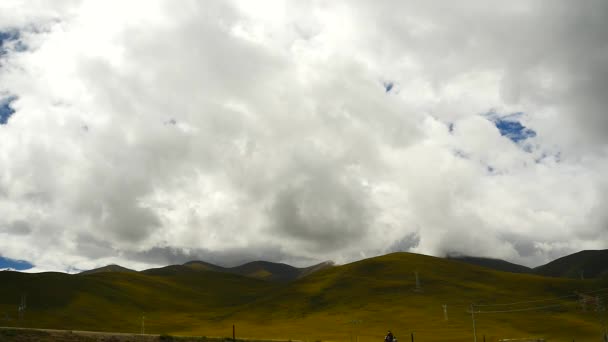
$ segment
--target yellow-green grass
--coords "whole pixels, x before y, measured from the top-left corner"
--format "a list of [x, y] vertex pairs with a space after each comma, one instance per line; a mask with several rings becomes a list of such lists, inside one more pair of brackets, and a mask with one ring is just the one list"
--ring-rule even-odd
[[[409, 341], [412, 331], [417, 341], [469, 341], [473, 339], [471, 314], [467, 312], [471, 303], [482, 305], [554, 298], [571, 295], [576, 291], [591, 292], [608, 286], [607, 281], [552, 278], [495, 271], [455, 261], [408, 253], [397, 253], [322, 270], [289, 284], [273, 283], [230, 274], [205, 271], [159, 276], [125, 273], [103, 273], [87, 275], [0, 273], [0, 321], [4, 312], [10, 312], [13, 325], [24, 324], [31, 327], [129, 332], [139, 332], [144, 311], [146, 332], [206, 336], [228, 336], [232, 334], [232, 324], [236, 325], [237, 337], [345, 341], [358, 337], [359, 341], [380, 341], [387, 329], [391, 329], [402, 342]], [[586, 313], [582, 311], [575, 296], [561, 299], [506, 306], [475, 307], [482, 311], [510, 311], [561, 304], [544, 309], [506, 313], [479, 313], [475, 315], [479, 341], [496, 341], [500, 338], [543, 337], [551, 341], [597, 341], [601, 339], [600, 315], [590, 308]], [[22, 292], [29, 294], [25, 323], [16, 322], [16, 309]], [[418, 272], [422, 290], [416, 291], [414, 272]], [[444, 320], [442, 304], [447, 304], [448, 320]], [[606, 297], [608, 291], [599, 291], [599, 295]]]

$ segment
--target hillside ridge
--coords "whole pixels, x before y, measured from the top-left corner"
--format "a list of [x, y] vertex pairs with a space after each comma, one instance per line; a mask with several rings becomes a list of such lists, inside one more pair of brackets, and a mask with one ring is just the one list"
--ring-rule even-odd
[[544, 276], [562, 278], [591, 278], [608, 277], [608, 249], [603, 250], [584, 250], [561, 257], [540, 266], [532, 268], [513, 263], [500, 259], [496, 259], [488, 257], [482, 257], [463, 255], [459, 254], [453, 255], [448, 254], [445, 258], [504, 272], [534, 274]]
[[[201, 263], [189, 263], [140, 272], [103, 272], [87, 274], [0, 272], [0, 312], [9, 316], [7, 325], [47, 328], [125, 332], [138, 331], [144, 314], [147, 333], [207, 336], [228, 336], [236, 324], [237, 333], [247, 337], [309, 340], [352, 341], [352, 332], [357, 332], [361, 342], [375, 342], [390, 327], [401, 337], [405, 331], [415, 331], [418, 341], [467, 341], [471, 336], [471, 316], [468, 312], [472, 302], [479, 309], [478, 332], [492, 341], [510, 337], [541, 336], [549, 340], [561, 341], [560, 337], [567, 336], [577, 340], [591, 340], [599, 329], [596, 311], [581, 309], [580, 294], [608, 297], [608, 282], [603, 279], [587, 280], [545, 277], [537, 275], [502, 272], [453, 260], [419, 254], [399, 252], [326, 268], [290, 282], [270, 281], [226, 272], [200, 271], [195, 268], [209, 265]], [[245, 265], [247, 270], [273, 270], [270, 266], [291, 269], [288, 265], [253, 262]], [[27, 301], [26, 321], [17, 321], [15, 308], [26, 294]], [[515, 311], [515, 314], [491, 314], [495, 311]], [[444, 305], [449, 313], [444, 317]]]
[[[515, 273], [526, 273], [552, 277], [577, 278], [594, 278], [608, 276], [608, 249], [604, 250], [584, 250], [558, 258], [546, 264], [532, 268], [495, 258], [474, 256], [458, 254], [448, 254], [444, 258], [452, 260], [479, 266], [499, 271]], [[270, 281], [291, 282], [326, 268], [335, 267], [335, 262], [327, 261], [306, 267], [295, 267], [288, 264], [260, 260], [248, 262], [234, 267], [224, 267], [200, 260], [192, 260], [179, 265], [169, 265], [157, 268], [146, 269], [139, 272], [151, 275], [164, 275], [205, 271], [210, 271], [236, 274]], [[115, 264], [112, 264], [98, 268], [81, 272], [80, 274], [88, 274], [108, 272], [138, 272]]]
[[545, 276], [569, 278], [595, 278], [608, 276], [608, 249], [603, 250], [585, 250], [558, 258], [546, 264], [533, 269], [534, 273]]
[[138, 272], [115, 264], [109, 265], [79, 273], [83, 275], [110, 272], [120, 272], [129, 273], [134, 272], [148, 275], [165, 276], [209, 271], [216, 272], [228, 273], [270, 281], [285, 282], [293, 281], [309, 275], [320, 270], [331, 267], [335, 265], [332, 261], [327, 261], [306, 267], [299, 268], [284, 263], [280, 263], [265, 261], [256, 261], [248, 262], [238, 266], [232, 267], [224, 267], [203, 261], [199, 260], [193, 260], [179, 265], [169, 265], [162, 267], [146, 269]]

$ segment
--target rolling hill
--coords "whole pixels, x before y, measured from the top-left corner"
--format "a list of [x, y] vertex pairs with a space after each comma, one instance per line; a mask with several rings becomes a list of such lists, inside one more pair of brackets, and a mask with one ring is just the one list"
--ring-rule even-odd
[[587, 250], [562, 257], [542, 266], [534, 268], [534, 273], [541, 275], [555, 277], [580, 278], [594, 278], [604, 276], [608, 276], [608, 250]]
[[[308, 275], [320, 270], [334, 266], [333, 262], [325, 262], [305, 268], [297, 268], [286, 264], [261, 261], [256, 261], [230, 268], [226, 268], [202, 261], [192, 261], [179, 265], [171, 265], [163, 267], [144, 270], [139, 273], [150, 275], [162, 275], [167, 276], [171, 275], [186, 274], [209, 271], [227, 273], [265, 280], [279, 282], [290, 282]], [[137, 272], [117, 265], [109, 265], [107, 266], [80, 273], [81, 274], [88, 274], [108, 272]]]
[[227, 272], [260, 279], [282, 282], [289, 282], [309, 275], [315, 272], [328, 268], [333, 267], [333, 262], [325, 262], [305, 268], [297, 268], [286, 264], [261, 261], [256, 261], [232, 268], [225, 269]]
[[520, 265], [508, 262], [504, 260], [498, 259], [480, 257], [466, 256], [448, 256], [447, 259], [452, 260], [458, 261], [474, 265], [485, 267], [496, 270], [505, 272], [520, 273], [533, 273], [532, 269], [525, 266]]
[[[2, 325], [19, 325], [31, 327], [138, 332], [144, 315], [147, 332], [213, 336], [231, 335], [232, 324], [236, 325], [237, 335], [262, 338], [345, 341], [358, 336], [360, 341], [378, 341], [388, 328], [405, 339], [412, 331], [419, 341], [469, 341], [472, 337], [471, 304], [474, 303], [478, 337], [493, 341], [497, 339], [536, 336], [558, 341], [598, 340], [600, 328], [598, 313], [592, 310], [583, 311], [579, 305], [577, 291], [606, 299], [608, 282], [604, 280], [585, 280], [544, 277], [536, 275], [501, 272], [456, 261], [408, 253], [396, 253], [339, 266], [329, 267], [287, 283], [266, 281], [241, 275], [204, 269], [199, 265], [180, 265], [149, 272], [130, 273], [112, 272], [72, 275], [57, 273], [30, 274], [15, 272], [0, 272], [0, 317], [10, 316]], [[27, 308], [24, 322], [16, 320], [16, 309], [22, 294], [27, 294]], [[421, 286], [417, 290], [414, 273], [418, 272]], [[443, 305], [446, 305], [448, 320], [444, 318]], [[263, 264], [245, 268], [250, 271]]]
[[591, 278], [608, 277], [608, 250], [586, 250], [559, 258], [544, 265], [533, 268], [530, 268], [498, 259], [458, 255], [454, 256], [447, 255], [447, 259], [463, 262], [469, 264], [476, 265], [500, 271], [516, 273], [527, 273], [553, 277], [574, 278]]
[[81, 272], [80, 274], [85, 274], [83, 275], [90, 274], [100, 273], [111, 272], [134, 273], [137, 272], [137, 271], [123, 267], [119, 265], [111, 264], [113, 265], [109, 265], [102, 267], [94, 269]]

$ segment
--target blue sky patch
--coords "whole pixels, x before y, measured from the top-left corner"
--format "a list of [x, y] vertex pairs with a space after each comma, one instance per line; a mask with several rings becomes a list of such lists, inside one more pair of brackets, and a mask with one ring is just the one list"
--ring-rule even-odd
[[[19, 32], [15, 30], [11, 31], [0, 31], [0, 56], [6, 54], [7, 52], [6, 46], [7, 44], [6, 43], [10, 41], [14, 41], [19, 39]], [[23, 50], [25, 50], [25, 46], [23, 44], [19, 44], [17, 48], [19, 48]]]
[[392, 82], [384, 82], [383, 85], [386, 93], [390, 92], [393, 88], [394, 87], [394, 83]]
[[537, 135], [535, 131], [526, 127], [520, 123], [521, 119], [525, 114], [522, 112], [516, 112], [504, 115], [505, 114], [500, 114], [493, 110], [483, 114], [488, 120], [492, 121], [502, 136], [504, 136], [516, 143], [518, 143], [529, 138], [533, 138]]
[[10, 96], [12, 97], [5, 98], [1, 100], [0, 101], [0, 125], [6, 125], [9, 119], [15, 111], [11, 106], [11, 103], [16, 100], [16, 96]]
[[507, 120], [502, 118], [495, 119], [495, 125], [499, 130], [501, 135], [506, 137], [517, 143], [528, 138], [534, 137], [536, 136], [536, 132], [532, 130], [525, 127], [518, 121]]
[[24, 270], [31, 269], [34, 265], [26, 261], [20, 260], [16, 260], [0, 256], [0, 269], [4, 269], [9, 268], [21, 271], [22, 270]]

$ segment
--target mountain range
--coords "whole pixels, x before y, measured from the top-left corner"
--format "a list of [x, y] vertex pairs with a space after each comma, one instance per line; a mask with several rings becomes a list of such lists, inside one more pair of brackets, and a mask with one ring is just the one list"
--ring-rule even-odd
[[[235, 267], [224, 267], [201, 261], [192, 261], [179, 265], [171, 265], [159, 268], [146, 269], [139, 273], [150, 275], [170, 275], [194, 273], [204, 271], [209, 271], [234, 274], [263, 280], [281, 282], [290, 282], [323, 269], [334, 266], [334, 263], [330, 261], [323, 262], [309, 267], [301, 268], [294, 267], [286, 264], [263, 261], [257, 261], [251, 262]], [[137, 271], [117, 265], [108, 265], [103, 267], [81, 272], [82, 275], [90, 274], [111, 272], [132, 273], [137, 273]]]
[[[583, 341], [600, 340], [606, 313], [600, 309], [608, 300], [608, 278], [601, 276], [606, 265], [603, 252], [586, 251], [556, 260], [550, 269], [562, 267], [556, 275], [576, 275], [578, 267], [599, 266], [592, 272], [599, 277], [550, 277], [537, 274], [505, 272], [456, 260], [409, 253], [394, 253], [342, 265], [321, 264], [310, 268], [296, 268], [282, 264], [255, 262], [232, 268], [225, 268], [200, 261], [137, 272], [114, 265], [78, 274], [50, 272], [42, 273], [0, 272], [0, 325], [57, 329], [127, 332], [141, 332], [143, 320], [147, 333], [208, 336], [231, 336], [233, 324], [239, 337], [316, 341], [379, 341], [389, 328], [399, 338], [409, 339], [413, 333], [417, 341], [463, 341], [472, 339], [472, 311], [479, 340], [495, 341], [506, 338], [534, 337], [554, 341]], [[18, 308], [22, 302], [28, 303], [20, 320]]]
[[[553, 277], [578, 278], [594, 278], [608, 276], [608, 250], [586, 250], [559, 258], [544, 265], [532, 268], [498, 259], [491, 258], [457, 255], [447, 255], [447, 259], [466, 263], [505, 272], [534, 274]], [[224, 267], [198, 260], [187, 262], [181, 265], [171, 265], [159, 268], [147, 269], [139, 272], [151, 275], [164, 275], [203, 271], [211, 271], [235, 274], [265, 280], [283, 282], [290, 282], [320, 270], [334, 266], [334, 262], [326, 261], [309, 267], [299, 268], [285, 264], [262, 261], [256, 261], [233, 267]], [[90, 274], [106, 272], [138, 272], [118, 265], [108, 265], [103, 267], [81, 272], [81, 274]]]

